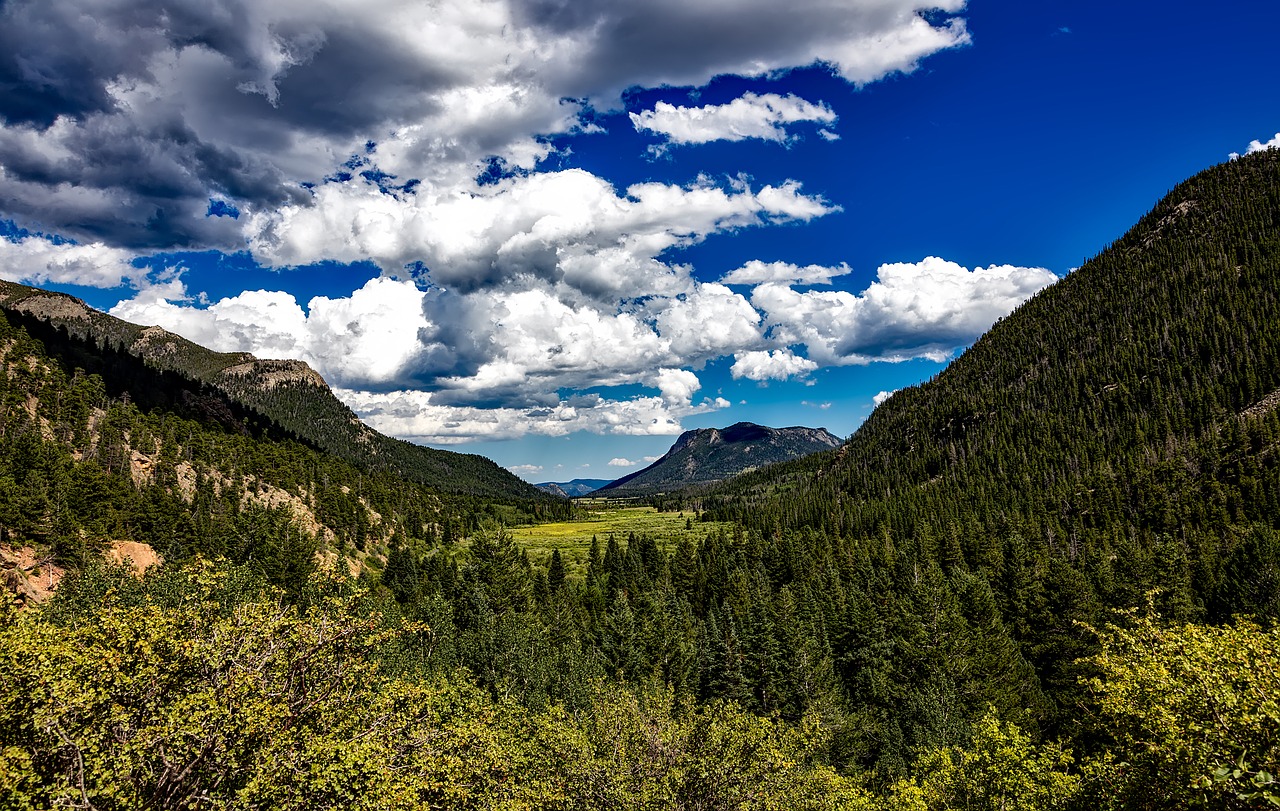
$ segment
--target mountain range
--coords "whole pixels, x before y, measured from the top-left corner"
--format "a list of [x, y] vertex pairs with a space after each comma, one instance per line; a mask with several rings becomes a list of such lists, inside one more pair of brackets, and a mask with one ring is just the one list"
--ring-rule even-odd
[[557, 496], [564, 497], [583, 497], [608, 484], [613, 480], [606, 479], [589, 479], [579, 478], [566, 482], [546, 482], [535, 484], [535, 487]]
[[[466, 456], [406, 448], [359, 426], [306, 366], [210, 352], [169, 334], [96, 314], [74, 299], [12, 285], [0, 287], [0, 558], [5, 583], [78, 568], [44, 611], [3, 614], [0, 658], [17, 676], [0, 683], [0, 741], [32, 808], [83, 800], [92, 781], [126, 782], [147, 798], [166, 796], [151, 751], [187, 746], [186, 794], [230, 806], [247, 767], [288, 755], [299, 774], [322, 764], [313, 805], [343, 805], [328, 792], [358, 774], [403, 776], [405, 794], [439, 787], [438, 805], [457, 805], [459, 784], [486, 806], [511, 801], [510, 787], [555, 786], [565, 807], [591, 807], [666, 787], [661, 807], [739, 807], [721, 789], [771, 783], [767, 805], [879, 808], [1236, 808], [1251, 800], [1277, 802], [1280, 579], [1280, 151], [1216, 166], [1181, 184], [1114, 244], [999, 322], [933, 380], [896, 392], [845, 444], [821, 429], [772, 429], [750, 424], [686, 432], [658, 463], [603, 488], [603, 494], [656, 493], [684, 519], [658, 524], [651, 509], [617, 510], [641, 520], [629, 526], [592, 516], [575, 542], [560, 530], [582, 510]], [[95, 563], [116, 539], [144, 542], [168, 561], [156, 576], [138, 579]], [[132, 770], [83, 767], [81, 755], [142, 753]], [[552, 530], [519, 546], [506, 527], [555, 520]], [[279, 734], [242, 735], [266, 718]]]

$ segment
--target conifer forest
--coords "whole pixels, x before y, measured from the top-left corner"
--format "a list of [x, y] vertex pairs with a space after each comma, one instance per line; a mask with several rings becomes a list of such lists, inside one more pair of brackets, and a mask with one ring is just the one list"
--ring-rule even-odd
[[[1178, 185], [1125, 235], [1002, 320], [931, 381], [894, 393], [842, 446], [710, 484], [631, 501], [678, 517], [659, 533], [621, 525], [576, 546], [521, 543], [518, 528], [590, 519], [586, 505], [536, 492], [485, 459], [432, 452], [361, 432], [322, 385], [270, 378], [266, 366], [226, 376], [245, 361], [189, 347], [179, 356], [141, 353], [133, 326], [42, 317], [15, 285], [0, 304], [0, 547], [34, 549], [35, 564], [4, 571], [11, 594], [63, 572], [52, 598], [16, 597], [0, 606], [0, 809], [882, 809], [886, 810], [1280, 808], [1280, 225], [1280, 151], [1269, 150], [1216, 166]], [[147, 544], [164, 560], [141, 575], [104, 555], [121, 538]]]

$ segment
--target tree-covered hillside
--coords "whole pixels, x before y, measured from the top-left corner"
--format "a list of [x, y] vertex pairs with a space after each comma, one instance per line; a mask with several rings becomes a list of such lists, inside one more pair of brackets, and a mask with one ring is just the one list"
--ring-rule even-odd
[[290, 431], [216, 387], [149, 366], [130, 353], [77, 340], [41, 321], [21, 328], [0, 313], [0, 542], [34, 546], [61, 564], [78, 565], [93, 561], [108, 541], [124, 539], [149, 543], [166, 558], [180, 560], [199, 554], [253, 562], [275, 583], [297, 588], [317, 565], [317, 555], [337, 556], [379, 567], [390, 543], [455, 541], [484, 526], [567, 514], [565, 503], [539, 498], [501, 502], [437, 490], [383, 471], [368, 470], [299, 441]]
[[[188, 387], [164, 408], [127, 400], [12, 325], [3, 326], [0, 523], [17, 536], [73, 551], [105, 537], [142, 536], [179, 559], [140, 581], [119, 570], [82, 569], [45, 608], [0, 614], [0, 690], [0, 795], [20, 798], [12, 807], [241, 807], [744, 809], [1236, 809], [1280, 805], [1280, 641], [1280, 356], [1280, 153], [1263, 153], [1214, 168], [1180, 186], [1120, 241], [1004, 320], [934, 381], [896, 394], [841, 449], [758, 471], [683, 500], [684, 518], [662, 538], [624, 531], [595, 538], [580, 574], [555, 548], [529, 555], [499, 525], [517, 509], [450, 499], [272, 436], [277, 430], [215, 388]], [[357, 583], [315, 566], [317, 544], [297, 532], [297, 506], [342, 529], [324, 551], [378, 543]], [[526, 514], [565, 508], [565, 502], [528, 502]], [[291, 780], [278, 780], [263, 764], [285, 764]], [[694, 521], [730, 520], [698, 534]]]
[[[172, 374], [164, 385], [172, 389], [175, 377], [188, 383], [201, 383], [225, 393], [233, 401], [267, 418], [299, 439], [370, 472], [389, 473], [437, 490], [500, 500], [536, 500], [548, 497], [485, 457], [427, 448], [379, 434], [361, 423], [354, 413], [336, 398], [320, 376], [300, 361], [260, 360], [247, 353], [217, 353], [157, 327], [141, 327], [93, 310], [71, 296], [0, 281], [0, 306], [14, 322], [45, 342], [52, 352], [72, 357], [75, 365], [120, 386], [122, 355], [138, 358], [150, 369]], [[136, 388], [148, 384], [135, 372], [127, 382]]]
[[1275, 612], [1279, 580], [1274, 533], [1280, 525], [1280, 418], [1280, 154], [1272, 150], [1215, 167], [1180, 185], [1123, 238], [999, 323], [933, 381], [895, 393], [840, 450], [742, 477], [699, 501], [713, 516], [737, 518], [769, 534], [785, 528], [813, 527], [844, 537], [886, 537], [948, 565], [993, 572], [1011, 540], [1078, 573], [1103, 602], [1125, 604], [1148, 586], [1165, 585], [1185, 615], [1221, 619], [1238, 609]]

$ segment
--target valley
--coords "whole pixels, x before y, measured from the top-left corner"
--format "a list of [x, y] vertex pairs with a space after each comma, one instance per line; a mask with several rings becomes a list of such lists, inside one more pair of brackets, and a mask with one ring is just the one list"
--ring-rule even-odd
[[553, 550], [559, 549], [572, 576], [584, 577], [593, 539], [597, 542], [600, 551], [604, 550], [611, 535], [624, 543], [629, 536], [647, 536], [653, 538], [662, 554], [669, 554], [682, 543], [700, 546], [711, 533], [732, 534], [738, 525], [726, 522], [702, 522], [695, 513], [679, 511], [660, 511], [654, 506], [636, 506], [626, 502], [613, 502], [607, 499], [590, 497], [575, 501], [575, 510], [581, 514], [572, 521], [554, 522], [512, 527], [508, 531], [517, 545], [529, 554], [534, 562], [545, 565]]
[[[70, 298], [6, 283], [0, 294], [0, 530], [8, 581], [60, 572], [54, 595], [27, 593], [0, 608], [0, 787], [30, 807], [172, 808], [215, 807], [519, 808], [1106, 809], [1247, 808], [1279, 803], [1280, 509], [1280, 152], [1266, 151], [1214, 167], [1178, 186], [1124, 236], [1005, 318], [932, 380], [897, 391], [845, 443], [816, 430], [741, 425], [685, 433], [665, 457], [667, 471], [629, 499], [612, 499], [641, 475], [574, 502], [533, 488], [485, 459], [401, 443], [360, 424], [308, 366], [220, 354], [95, 312]], [[725, 449], [775, 445], [783, 430], [803, 433], [812, 452], [757, 463]], [[142, 574], [107, 559], [124, 541], [163, 560]]]

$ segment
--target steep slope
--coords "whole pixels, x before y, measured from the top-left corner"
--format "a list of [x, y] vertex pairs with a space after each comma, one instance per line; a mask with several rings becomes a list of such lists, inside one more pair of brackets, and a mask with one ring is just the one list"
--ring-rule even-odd
[[712, 498], [742, 516], [768, 501], [768, 522], [829, 526], [853, 534], [875, 533], [884, 523], [909, 533], [918, 523], [977, 522], [987, 527], [1014, 522], [1054, 547], [1078, 547], [1082, 532], [1133, 526], [1150, 533], [1179, 533], [1256, 520], [1272, 522], [1277, 514], [1263, 484], [1274, 477], [1276, 407], [1280, 395], [1280, 153], [1267, 152], [1215, 167], [1178, 186], [1123, 238], [999, 323], [933, 381], [895, 393], [840, 450], [733, 483], [737, 495]]
[[56, 351], [64, 349], [76, 356], [76, 364], [90, 372], [99, 371], [94, 363], [124, 353], [140, 359], [153, 370], [168, 372], [223, 392], [234, 402], [262, 416], [292, 435], [369, 471], [390, 473], [438, 490], [499, 499], [535, 499], [548, 496], [484, 457], [432, 449], [388, 437], [369, 428], [332, 394], [322, 377], [303, 362], [291, 360], [260, 360], [247, 353], [217, 353], [157, 327], [141, 327], [94, 310], [71, 296], [0, 281], [0, 307], [19, 324], [47, 340]]
[[[1047, 701], [1039, 721], [1048, 732], [1105, 741], [1106, 731], [1080, 731], [1090, 699], [1081, 683], [1097, 637], [1086, 628], [1115, 621], [1109, 609], [1154, 607], [1166, 620], [1224, 622], [1240, 612], [1273, 622], [1280, 617], [1280, 181], [1280, 153], [1271, 150], [1214, 167], [1177, 186], [1124, 236], [996, 325], [933, 380], [895, 393], [841, 448], [739, 477], [683, 501], [709, 519], [737, 520], [785, 550], [816, 537], [851, 556], [847, 585], [823, 587], [851, 605], [835, 647], [852, 695], [862, 693], [882, 721], [874, 758], [892, 757], [899, 725], [909, 738], [926, 734], [937, 707], [909, 722], [902, 715], [929, 701], [875, 692], [887, 684], [920, 685], [927, 673], [945, 698], [955, 661], [914, 659], [949, 637], [944, 608], [970, 605], [974, 588], [987, 593]], [[920, 627], [918, 639], [894, 637], [904, 615]]]
[[[380, 569], [389, 553], [408, 546], [427, 550], [466, 536], [483, 526], [568, 514], [568, 504], [539, 493], [536, 499], [499, 501], [446, 492], [378, 470], [368, 470], [300, 441], [289, 431], [216, 386], [156, 368], [132, 354], [76, 339], [43, 321], [26, 316], [30, 329], [16, 323], [23, 314], [0, 310], [0, 552], [64, 566], [80, 566], [127, 542], [147, 543], [166, 560], [182, 560], [197, 554], [251, 564], [273, 582], [298, 590], [320, 558], [346, 561], [354, 570]], [[5, 564], [3, 581], [13, 587], [17, 567]], [[322, 391], [322, 383], [305, 378], [297, 383]]]
[[597, 491], [603, 495], [628, 497], [659, 494], [690, 486], [717, 482], [762, 466], [793, 459], [839, 446], [840, 440], [824, 429], [793, 427], [777, 429], [743, 422], [721, 429], [699, 429], [683, 433], [665, 455], [649, 466], [602, 487]]

